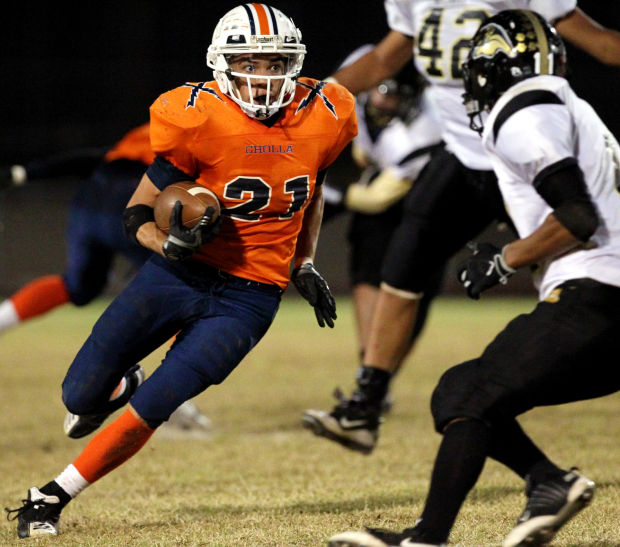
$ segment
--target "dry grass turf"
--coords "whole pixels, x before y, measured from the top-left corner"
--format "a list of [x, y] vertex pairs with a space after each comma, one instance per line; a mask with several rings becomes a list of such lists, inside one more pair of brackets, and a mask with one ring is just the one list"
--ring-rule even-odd
[[[322, 546], [331, 534], [368, 525], [401, 528], [412, 525], [421, 510], [439, 437], [432, 428], [428, 399], [437, 379], [445, 368], [476, 355], [512, 316], [534, 307], [533, 299], [484, 298], [476, 303], [457, 296], [438, 299], [421, 341], [394, 385], [395, 407], [383, 426], [379, 447], [367, 457], [314, 436], [299, 424], [304, 408], [331, 408], [333, 387], [351, 390], [357, 352], [350, 301], [339, 298], [339, 318], [335, 330], [317, 328], [311, 308], [305, 302], [287, 295], [271, 331], [223, 385], [211, 388], [194, 401], [213, 420], [214, 430], [210, 440], [171, 440], [158, 432], [140, 453], [80, 495], [63, 513], [62, 535], [41, 540], [17, 541], [14, 522], [0, 525], [0, 545], [111, 546]], [[66, 307], [2, 335], [0, 450], [1, 506], [17, 507], [31, 485], [43, 485], [70, 463], [89, 439], [71, 440], [62, 435], [63, 408], [60, 397], [61, 378], [106, 302], [99, 302], [84, 309]], [[619, 395], [602, 399], [536, 410], [521, 418], [526, 429], [561, 466], [577, 466], [599, 486], [593, 503], [559, 532], [553, 546], [620, 546], [620, 446]], [[452, 545], [473, 547], [499, 545], [523, 507], [522, 482], [494, 462], [488, 462], [479, 482], [466, 501], [452, 534]], [[149, 374], [162, 356], [161, 350], [142, 363]], [[618, 366], [615, 357], [610, 356], [610, 366]]]

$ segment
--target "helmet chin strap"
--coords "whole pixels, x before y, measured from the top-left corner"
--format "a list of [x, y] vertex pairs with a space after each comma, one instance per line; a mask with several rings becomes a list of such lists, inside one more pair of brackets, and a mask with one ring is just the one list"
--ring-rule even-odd
[[255, 103], [251, 108], [247, 103], [244, 105], [239, 105], [246, 115], [255, 119], [262, 120], [268, 119], [277, 113], [281, 109], [277, 108], [268, 108], [265, 104], [265, 106], [257, 104]]
[[251, 112], [254, 118], [259, 119], [265, 119], [270, 117], [274, 114], [269, 114], [269, 110], [265, 107], [261, 108], [260, 107], [256, 110]]
[[482, 135], [484, 129], [484, 125], [482, 120], [482, 116], [480, 112], [469, 114], [470, 120], [469, 127], [480, 135]]
[[479, 101], [475, 99], [468, 95], [465, 104], [467, 114], [470, 119], [469, 127], [476, 132], [481, 135], [484, 129], [484, 125], [482, 117], [482, 112], [480, 106]]

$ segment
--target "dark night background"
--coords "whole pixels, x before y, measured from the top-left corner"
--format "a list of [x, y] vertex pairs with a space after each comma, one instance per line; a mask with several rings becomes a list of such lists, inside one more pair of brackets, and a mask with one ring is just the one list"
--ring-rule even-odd
[[[84, 3], [53, 3], [23, 2], [4, 13], [5, 23], [1, 35], [0, 72], [2, 79], [0, 110], [1, 128], [0, 165], [9, 165], [73, 147], [110, 145], [129, 129], [147, 120], [149, 106], [160, 93], [187, 81], [202, 81], [212, 79], [204, 60], [214, 26], [222, 15], [240, 2], [186, 1], [165, 2], [143, 0], [139, 1]], [[78, 180], [32, 182], [25, 187], [6, 190], [0, 194], [0, 294], [6, 295], [34, 277], [63, 270], [65, 214]], [[319, 78], [327, 76], [348, 53], [360, 44], [379, 41], [387, 31], [383, 1], [274, 1], [270, 2], [292, 18], [301, 30], [308, 51], [302, 74]], [[620, 115], [618, 111], [619, 69], [607, 67], [569, 46], [573, 88], [593, 105], [616, 136], [620, 137]], [[347, 217], [327, 224], [322, 233], [317, 262], [336, 290], [346, 290], [347, 282], [342, 259]], [[620, 29], [620, 1], [583, 0], [578, 5], [593, 18], [611, 28]]]

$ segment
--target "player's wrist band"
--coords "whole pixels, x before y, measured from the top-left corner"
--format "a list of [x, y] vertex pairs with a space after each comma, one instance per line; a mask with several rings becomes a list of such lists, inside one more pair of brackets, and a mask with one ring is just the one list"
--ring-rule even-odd
[[502, 247], [501, 251], [498, 256], [498, 262], [501, 267], [503, 271], [510, 275], [516, 273], [516, 269], [508, 265], [505, 259], [505, 252], [506, 248], [508, 245], [507, 244]]
[[142, 225], [148, 222], [154, 222], [154, 209], [147, 205], [143, 204], [139, 204], [126, 208], [123, 212], [123, 223], [126, 236], [135, 243], [140, 244], [137, 238], [137, 232]]

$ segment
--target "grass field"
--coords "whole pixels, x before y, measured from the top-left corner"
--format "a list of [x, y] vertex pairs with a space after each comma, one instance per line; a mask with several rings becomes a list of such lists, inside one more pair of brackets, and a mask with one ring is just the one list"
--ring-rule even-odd
[[[210, 389], [194, 401], [215, 422], [212, 437], [206, 440], [171, 440], [160, 432], [132, 459], [83, 493], [63, 512], [62, 535], [29, 542], [36, 545], [85, 546], [321, 546], [334, 533], [367, 525], [401, 528], [412, 525], [421, 510], [439, 437], [432, 429], [428, 398], [440, 374], [449, 366], [477, 355], [511, 317], [534, 306], [532, 299], [483, 299], [480, 303], [454, 297], [440, 297], [416, 351], [394, 384], [395, 408], [384, 424], [378, 448], [368, 457], [315, 437], [300, 426], [300, 414], [307, 408], [331, 408], [333, 387], [351, 390], [357, 352], [350, 303], [340, 297], [338, 326], [333, 330], [317, 328], [311, 308], [304, 302], [287, 296], [271, 331], [224, 384]], [[29, 486], [45, 484], [72, 461], [89, 439], [69, 440], [62, 435], [63, 407], [60, 398], [60, 384], [66, 369], [106, 302], [99, 302], [82, 310], [66, 307], [3, 335], [0, 390], [3, 417], [0, 423], [1, 506], [17, 507]], [[532, 411], [520, 421], [552, 458], [565, 467], [576, 465], [599, 485], [594, 502], [559, 533], [553, 546], [620, 546], [620, 447], [619, 395], [603, 399]], [[523, 507], [522, 482], [494, 462], [488, 462], [479, 482], [467, 500], [451, 536], [452, 545], [472, 547], [499, 545]], [[17, 545], [14, 522], [0, 525], [0, 545]], [[143, 362], [147, 373], [154, 369], [162, 355], [159, 351]], [[618, 366], [616, 358], [610, 357], [610, 366]]]

